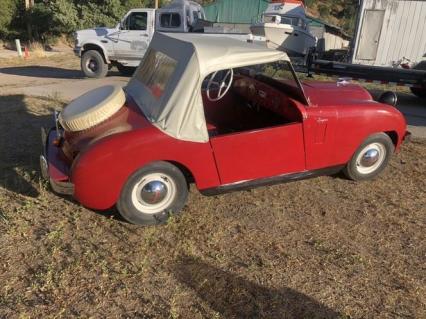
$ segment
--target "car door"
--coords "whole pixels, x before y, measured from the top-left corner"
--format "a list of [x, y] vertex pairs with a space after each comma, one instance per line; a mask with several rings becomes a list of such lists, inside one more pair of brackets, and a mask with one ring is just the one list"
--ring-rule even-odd
[[147, 11], [131, 11], [122, 23], [114, 48], [115, 54], [119, 59], [142, 59], [148, 47], [150, 39], [150, 34], [152, 34], [151, 25], [149, 22], [151, 18], [151, 12]]
[[300, 172], [305, 170], [305, 158], [303, 132], [303, 123], [292, 123], [286, 125], [245, 132], [236, 133], [213, 137], [210, 140], [219, 174], [222, 185], [292, 173]]

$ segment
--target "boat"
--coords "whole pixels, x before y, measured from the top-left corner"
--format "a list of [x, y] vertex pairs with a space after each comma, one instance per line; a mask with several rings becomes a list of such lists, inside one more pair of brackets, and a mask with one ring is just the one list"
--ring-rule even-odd
[[317, 42], [317, 38], [309, 32], [305, 10], [304, 1], [296, 0], [272, 0], [265, 11], [258, 20], [252, 24], [250, 28], [253, 35], [264, 37], [268, 47], [284, 51], [291, 57], [303, 57], [307, 55], [310, 49], [316, 47]]

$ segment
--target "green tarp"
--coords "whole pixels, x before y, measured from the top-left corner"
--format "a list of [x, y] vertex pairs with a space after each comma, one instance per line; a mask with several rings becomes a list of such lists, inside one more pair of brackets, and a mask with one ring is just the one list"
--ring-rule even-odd
[[204, 9], [206, 14], [207, 20], [214, 22], [229, 23], [242, 23], [249, 24], [253, 22], [265, 11], [270, 1], [264, 0], [218, 0], [211, 4], [204, 6]]

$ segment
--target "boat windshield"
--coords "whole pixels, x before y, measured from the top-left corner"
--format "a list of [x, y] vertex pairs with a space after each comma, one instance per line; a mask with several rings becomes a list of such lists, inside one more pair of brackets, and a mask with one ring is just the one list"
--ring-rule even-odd
[[300, 17], [285, 15], [265, 15], [264, 17], [264, 21], [265, 23], [269, 23], [286, 24], [299, 27], [306, 28], [306, 22]]

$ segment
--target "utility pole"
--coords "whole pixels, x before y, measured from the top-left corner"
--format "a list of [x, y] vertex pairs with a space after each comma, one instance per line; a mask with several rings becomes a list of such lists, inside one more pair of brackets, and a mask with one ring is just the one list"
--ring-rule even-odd
[[32, 40], [32, 36], [31, 21], [30, 9], [34, 6], [34, 0], [24, 0], [25, 2], [25, 9], [26, 23], [28, 38], [31, 42]]
[[159, 0], [155, 0], [155, 9], [158, 9], [159, 4]]

